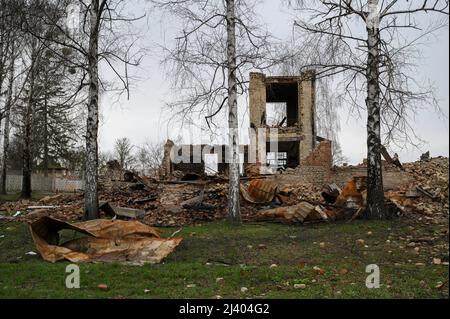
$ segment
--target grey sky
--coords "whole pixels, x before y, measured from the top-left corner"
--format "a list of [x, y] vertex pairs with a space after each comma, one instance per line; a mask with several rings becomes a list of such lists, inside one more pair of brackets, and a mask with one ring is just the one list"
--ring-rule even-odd
[[[167, 137], [174, 138], [180, 134], [179, 127], [173, 124], [167, 125], [167, 120], [171, 118], [171, 114], [165, 109], [164, 102], [174, 97], [177, 92], [170, 92], [168, 80], [160, 63], [161, 57], [155, 50], [145, 58], [138, 74], [144, 80], [136, 82], [129, 101], [123, 100], [115, 104], [108, 96], [103, 97], [101, 104], [102, 116], [100, 132], [100, 151], [112, 151], [115, 139], [122, 137], [129, 137], [135, 145], [139, 146], [146, 141], [155, 142], [164, 141]], [[437, 96], [443, 113], [448, 117], [449, 111], [449, 36], [448, 27], [441, 30], [422, 47], [423, 60], [420, 61], [418, 79], [422, 81], [430, 81], [435, 84]], [[396, 149], [402, 161], [412, 161], [418, 159], [421, 153], [430, 150], [432, 156], [449, 156], [449, 130], [448, 119], [439, 115], [431, 109], [426, 109], [419, 112], [413, 122], [417, 134], [428, 142], [419, 150], [411, 147], [403, 150]], [[350, 117], [347, 110], [343, 109], [339, 111], [342, 130], [339, 137], [344, 155], [349, 159], [349, 163], [360, 163], [366, 156], [366, 138], [365, 117], [359, 118]], [[288, 38], [292, 32], [292, 21], [286, 11], [280, 7], [279, 1], [264, 1], [260, 9], [261, 16], [267, 23], [268, 30], [278, 38]], [[145, 44], [151, 46], [164, 41], [169, 45], [176, 27], [168, 28], [164, 18], [162, 22], [156, 17], [152, 17], [152, 24], [145, 36]], [[239, 121], [245, 123], [249, 120], [245, 117]], [[240, 105], [241, 109], [247, 105]], [[200, 139], [194, 142], [200, 143]]]

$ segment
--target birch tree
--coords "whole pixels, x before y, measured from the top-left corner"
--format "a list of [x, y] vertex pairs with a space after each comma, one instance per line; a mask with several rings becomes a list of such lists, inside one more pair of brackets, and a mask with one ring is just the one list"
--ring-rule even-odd
[[[385, 218], [383, 182], [380, 152], [383, 134], [386, 141], [395, 141], [397, 137], [409, 142], [414, 133], [408, 118], [420, 106], [434, 103], [433, 90], [415, 81], [413, 54], [417, 44], [427, 35], [431, 34], [448, 23], [448, 1], [444, 0], [427, 1], [373, 0], [358, 1], [348, 0], [329, 0], [307, 1], [298, 0], [289, 2], [310, 20], [295, 20], [295, 26], [300, 35], [298, 40], [305, 49], [301, 54], [305, 60], [305, 68], [318, 68], [318, 77], [334, 76], [340, 79], [350, 106], [358, 110], [364, 109], [367, 113], [367, 158], [368, 190], [366, 218], [378, 219]], [[423, 26], [420, 20], [416, 18], [421, 14], [433, 15], [433, 20]], [[365, 108], [362, 109], [360, 97], [365, 97]]]
[[175, 100], [168, 103], [169, 108], [183, 121], [196, 122], [199, 118], [203, 118], [211, 131], [216, 128], [215, 118], [226, 108], [229, 155], [229, 187], [228, 218], [233, 223], [241, 223], [239, 185], [240, 181], [239, 166], [239, 138], [238, 97], [246, 94], [248, 89], [248, 73], [252, 70], [265, 70], [274, 65], [276, 60], [271, 54], [271, 37], [258, 22], [255, 9], [258, 1], [228, 0], [180, 0], [170, 1], [154, 0], [156, 7], [170, 13], [182, 25], [174, 47], [164, 47], [166, 55], [165, 64], [169, 68], [168, 73], [173, 80], [173, 89], [179, 92]]
[[[0, 187], [0, 191], [2, 194], [6, 194], [6, 163], [5, 141], [7, 146], [6, 132], [9, 132], [10, 110], [8, 101], [8, 97], [3, 98], [3, 92], [5, 91], [3, 87], [4, 78], [11, 73], [6, 71], [8, 69], [7, 64], [9, 59], [9, 68], [10, 72], [13, 64], [10, 54], [5, 46], [5, 38], [8, 38], [10, 31], [10, 13], [11, 15], [9, 3], [4, 0], [0, 0], [0, 5], [0, 74], [0, 129], [3, 120], [5, 120], [3, 132], [4, 136], [3, 141], [3, 150], [1, 166], [2, 172]], [[7, 95], [9, 95], [9, 89]]]
[[7, 163], [8, 159], [9, 145], [10, 123], [11, 112], [13, 104], [13, 88], [15, 77], [15, 63], [16, 57], [14, 47], [14, 43], [11, 50], [11, 56], [9, 64], [8, 81], [7, 94], [4, 113], [3, 141], [2, 166], [0, 186], [0, 192], [3, 194], [7, 194], [6, 185]]
[[[53, 19], [48, 16], [43, 18], [44, 22], [57, 28], [58, 32], [64, 33], [64, 38], [51, 40], [58, 45], [60, 50], [65, 50], [71, 52], [70, 57], [66, 61], [75, 69], [80, 70], [84, 75], [78, 84], [79, 90], [87, 90], [87, 115], [85, 145], [86, 149], [85, 178], [85, 219], [95, 219], [99, 217], [98, 198], [98, 140], [99, 118], [99, 104], [100, 92], [115, 92], [120, 95], [124, 93], [129, 96], [130, 81], [133, 77], [130, 75], [129, 66], [138, 66], [146, 50], [136, 47], [138, 34], [132, 30], [132, 23], [142, 18], [124, 13], [129, 5], [130, 1], [120, 0], [49, 0], [58, 5], [59, 8], [66, 10], [70, 8], [75, 9], [64, 19]], [[99, 67], [102, 63], [112, 74], [109, 82], [100, 76]], [[33, 34], [42, 42], [48, 40], [44, 37]], [[75, 25], [68, 26], [68, 21], [75, 21]]]
[[[40, 68], [39, 67], [41, 62], [49, 40], [45, 41], [40, 41], [35, 37], [28, 33], [22, 33], [24, 37], [24, 52], [25, 56], [23, 60], [27, 65], [27, 76], [25, 80], [25, 87], [23, 101], [23, 105], [20, 116], [21, 134], [23, 142], [22, 188], [21, 193], [21, 198], [31, 198], [32, 151], [33, 125], [34, 117], [36, 109], [36, 100], [42, 89], [38, 84]], [[43, 1], [37, 1], [25, 5], [22, 9], [21, 14], [22, 29], [33, 30], [34, 33], [47, 38], [53, 36], [54, 30], [41, 23], [38, 17], [40, 12], [44, 11], [53, 16], [57, 12], [47, 3]]]
[[86, 143], [85, 188], [85, 219], [89, 220], [99, 218], [98, 197], [98, 136], [99, 114], [99, 83], [98, 60], [98, 45], [99, 39], [101, 18], [104, 12], [107, 2], [106, 0], [92, 0], [88, 8], [89, 24], [89, 42], [88, 49], [85, 53], [88, 62], [89, 88], [87, 108], [88, 112], [86, 130]]
[[[102, 31], [108, 27], [111, 32], [115, 21], [131, 22], [137, 19], [133, 17], [129, 18], [121, 14], [119, 8], [123, 7], [125, 1], [115, 0], [91, 0], [89, 4], [80, 0], [80, 3], [88, 9], [89, 21], [89, 43], [87, 51], [83, 50], [84, 55], [87, 57], [88, 63], [89, 85], [88, 110], [86, 133], [86, 161], [85, 184], [85, 219], [94, 219], [99, 218], [98, 199], [98, 136], [99, 114], [99, 61], [103, 59], [115, 74], [121, 83], [123, 91], [129, 92], [129, 84], [128, 67], [131, 65], [137, 66], [142, 58], [142, 52], [133, 52], [132, 48], [136, 37], [128, 33], [129, 39], [121, 38], [110, 39], [103, 51], [99, 51], [99, 41], [102, 37]], [[116, 65], [117, 61], [124, 65], [125, 72], [119, 71]], [[124, 41], [121, 45], [119, 41]]]
[[239, 134], [237, 99], [237, 78], [236, 74], [237, 70], [236, 55], [236, 27], [235, 4], [235, 0], [227, 0], [226, 3], [227, 40], [227, 59], [228, 81], [228, 117], [229, 139], [230, 156], [229, 173], [229, 211], [228, 215], [231, 222], [241, 222], [240, 211], [240, 189], [239, 152]]

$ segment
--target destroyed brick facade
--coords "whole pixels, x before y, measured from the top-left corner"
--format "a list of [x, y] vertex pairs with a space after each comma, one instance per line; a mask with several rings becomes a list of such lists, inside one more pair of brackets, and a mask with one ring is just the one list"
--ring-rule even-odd
[[[275, 127], [278, 129], [278, 144], [279, 152], [287, 152], [287, 167], [296, 167], [302, 164], [302, 160], [308, 156], [311, 151], [315, 148], [316, 142], [315, 107], [315, 71], [308, 71], [299, 76], [267, 76], [261, 73], [250, 73], [250, 127], [254, 129], [269, 127], [267, 123], [267, 103], [284, 103], [286, 106], [285, 126], [280, 125]], [[265, 158], [257, 158], [258, 162], [265, 163]], [[264, 141], [256, 141], [257, 144], [267, 142], [268, 138]]]
[[332, 142], [328, 140], [323, 140], [325, 141], [320, 142], [318, 146], [304, 158], [303, 163], [304, 166], [316, 166], [331, 167], [333, 163], [332, 146]]
[[171, 151], [174, 145], [173, 141], [169, 140], [168, 139], [164, 146], [164, 150], [162, 162], [159, 171], [159, 175], [161, 179], [165, 179], [172, 175], [173, 170], [172, 167], [171, 155]]
[[[269, 76], [259, 73], [250, 73], [249, 101], [250, 105], [250, 128], [255, 130], [277, 128], [278, 154], [285, 154], [284, 167], [296, 168], [300, 165], [311, 166], [318, 164], [327, 168], [332, 167], [331, 141], [324, 141], [316, 151], [317, 141], [315, 118], [315, 71], [309, 71], [297, 76]], [[200, 174], [205, 172], [205, 154], [217, 154], [218, 163], [217, 174], [226, 174], [227, 169], [226, 158], [226, 145], [209, 146], [205, 145], [177, 145], [174, 151], [179, 156], [184, 152], [188, 155], [186, 160], [169, 164], [170, 152], [176, 146], [169, 140], [165, 147], [164, 159], [160, 171], [160, 177], [165, 180], [175, 171], [187, 172]], [[244, 170], [251, 164], [258, 163], [265, 167], [267, 160], [267, 152], [259, 152], [261, 143], [265, 143], [266, 149], [270, 150], [270, 134], [267, 129], [263, 135], [257, 134], [256, 139], [250, 139], [250, 145], [240, 145], [241, 153], [244, 158]], [[281, 103], [286, 105], [286, 116], [283, 120], [284, 124], [270, 126], [267, 122], [267, 103]], [[212, 152], [204, 152], [205, 147]], [[202, 154], [199, 158], [196, 154]]]
[[[279, 175], [284, 182], [298, 182], [307, 183], [319, 188], [330, 183], [335, 183], [342, 187], [355, 176], [363, 177], [367, 175], [367, 167], [363, 164], [356, 166], [333, 167], [332, 142], [317, 136], [315, 122], [315, 74], [312, 70], [297, 76], [267, 76], [261, 73], [251, 73], [249, 90], [250, 113], [250, 128], [254, 130], [263, 129], [264, 135], [257, 134], [254, 139], [250, 139], [250, 145], [240, 145], [240, 152], [244, 158], [244, 174], [249, 177], [256, 177], [261, 174], [261, 168], [269, 162], [267, 157], [270, 149], [270, 133], [268, 129], [276, 128], [278, 132], [278, 154], [284, 154], [283, 163], [284, 170]], [[227, 175], [226, 153], [227, 145], [175, 145], [170, 139], [165, 146], [163, 163], [161, 167], [161, 179], [169, 179], [174, 172], [181, 173], [193, 173], [201, 175], [205, 173], [205, 154], [216, 154], [218, 159], [217, 174]], [[383, 166], [384, 187], [388, 190], [409, 182], [410, 177], [401, 170], [401, 166], [392, 159], [384, 150], [386, 161]], [[285, 106], [285, 113], [279, 123], [268, 123], [268, 107], [269, 103], [276, 103], [272, 106]], [[170, 153], [173, 149], [177, 155], [188, 154], [187, 160], [180, 162], [170, 162]], [[261, 143], [265, 143], [266, 152], [259, 152]], [[256, 160], [250, 157], [256, 155]]]

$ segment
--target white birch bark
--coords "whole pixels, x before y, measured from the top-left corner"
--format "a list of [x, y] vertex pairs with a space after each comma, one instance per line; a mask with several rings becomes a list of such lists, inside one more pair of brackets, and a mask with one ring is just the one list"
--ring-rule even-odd
[[237, 100], [237, 88], [236, 65], [236, 57], [235, 12], [235, 0], [226, 0], [227, 12], [226, 18], [227, 22], [227, 53], [228, 75], [228, 104], [229, 112], [228, 116], [229, 128], [229, 145], [230, 149], [229, 170], [229, 198], [228, 217], [231, 223], [241, 223], [240, 208], [240, 194], [239, 149], [238, 119]]
[[89, 74], [90, 81], [89, 82], [88, 111], [86, 137], [86, 157], [85, 180], [85, 219], [89, 220], [99, 218], [98, 197], [98, 129], [99, 117], [98, 110], [99, 90], [98, 67], [98, 45], [99, 29], [100, 7], [99, 0], [92, 0], [90, 11], [90, 31], [88, 56]]
[[14, 54], [14, 51], [12, 51], [10, 64], [9, 69], [9, 78], [7, 94], [7, 99], [5, 107], [5, 111], [4, 122], [5, 120], [3, 131], [3, 144], [2, 165], [1, 184], [0, 191], [3, 195], [7, 193], [6, 186], [7, 162], [8, 160], [9, 144], [10, 119], [13, 97], [14, 72], [14, 67], [15, 59], [13, 58]]
[[369, 12], [367, 18], [368, 50], [367, 73], [367, 97], [366, 102], [368, 115], [367, 126], [367, 130], [368, 136], [367, 141], [368, 155], [367, 153], [368, 185], [367, 209], [365, 213], [365, 217], [371, 219], [381, 219], [385, 217], [384, 212], [384, 197], [382, 173], [381, 160], [381, 152], [380, 107], [379, 65], [380, 61], [379, 34], [379, 23], [378, 0], [369, 0]]

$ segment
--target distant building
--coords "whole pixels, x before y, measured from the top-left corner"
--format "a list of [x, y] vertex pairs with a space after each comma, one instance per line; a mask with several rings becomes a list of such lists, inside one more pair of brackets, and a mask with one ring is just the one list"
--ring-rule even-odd
[[[70, 171], [68, 168], [62, 167], [49, 167], [47, 173], [48, 171], [48, 176], [53, 177], [65, 177], [69, 175], [70, 175]], [[45, 175], [45, 173], [44, 169], [40, 168], [34, 170], [34, 174], [39, 175]]]

